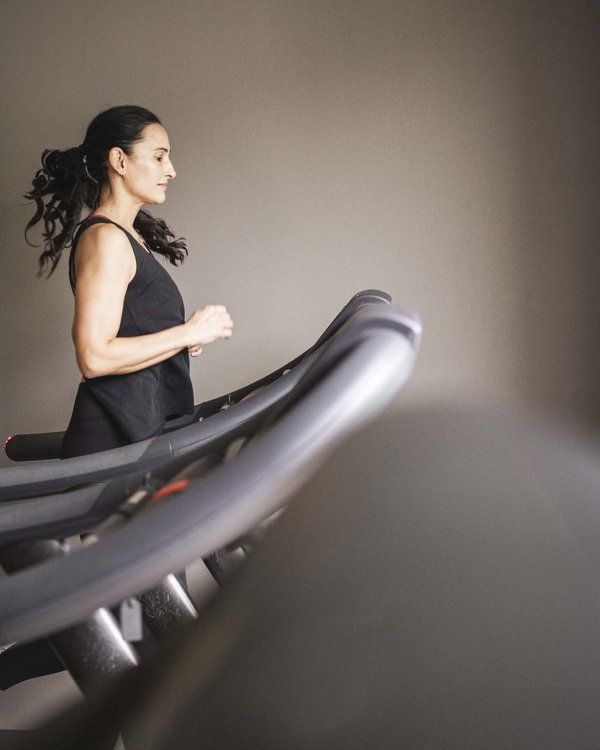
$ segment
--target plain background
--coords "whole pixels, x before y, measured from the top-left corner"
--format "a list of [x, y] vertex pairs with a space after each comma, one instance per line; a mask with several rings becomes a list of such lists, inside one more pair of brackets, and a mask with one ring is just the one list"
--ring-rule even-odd
[[492, 400], [553, 411], [594, 424], [599, 420], [598, 180], [600, 3], [579, 1], [437, 0], [175, 0], [109, 0], [96, 4], [62, 0], [4, 0], [0, 6], [1, 146], [0, 220], [2, 228], [0, 406], [0, 434], [65, 428], [79, 379], [70, 338], [72, 300], [64, 261], [50, 280], [36, 279], [37, 251], [24, 243], [23, 229], [33, 210], [20, 196], [29, 188], [43, 148], [67, 148], [81, 143], [88, 123], [101, 109], [126, 102], [154, 109], [169, 130], [177, 175], [159, 212], [190, 247], [190, 258], [173, 273], [190, 311], [207, 303], [225, 303], [235, 321], [234, 339], [209, 346], [192, 367], [197, 402], [239, 387], [277, 367], [311, 344], [350, 296], [361, 289], [378, 287], [423, 316], [424, 338], [417, 369], [399, 404], [442, 397]]

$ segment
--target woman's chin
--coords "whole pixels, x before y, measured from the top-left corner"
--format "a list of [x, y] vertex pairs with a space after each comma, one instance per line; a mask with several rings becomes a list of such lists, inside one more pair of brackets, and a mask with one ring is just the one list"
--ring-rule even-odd
[[154, 194], [152, 196], [148, 196], [144, 202], [147, 205], [154, 205], [161, 204], [165, 202], [167, 197], [165, 192]]

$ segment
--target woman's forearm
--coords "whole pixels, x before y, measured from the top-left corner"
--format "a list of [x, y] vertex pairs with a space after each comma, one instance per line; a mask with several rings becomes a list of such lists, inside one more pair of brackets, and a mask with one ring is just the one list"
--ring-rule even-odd
[[161, 362], [185, 348], [191, 348], [193, 357], [199, 354], [204, 346], [220, 339], [227, 339], [231, 337], [233, 324], [225, 307], [221, 305], [208, 305], [201, 309], [194, 311], [186, 322], [155, 333], [129, 337], [107, 336], [107, 326], [103, 324], [101, 319], [90, 315], [83, 319], [76, 314], [73, 331], [78, 366], [85, 378], [134, 372]]
[[78, 341], [78, 337], [74, 334], [77, 363], [82, 374], [86, 378], [117, 374], [125, 374], [137, 371], [161, 362], [176, 354], [189, 345], [185, 323], [156, 333], [130, 337], [115, 337], [106, 341], [93, 343]]

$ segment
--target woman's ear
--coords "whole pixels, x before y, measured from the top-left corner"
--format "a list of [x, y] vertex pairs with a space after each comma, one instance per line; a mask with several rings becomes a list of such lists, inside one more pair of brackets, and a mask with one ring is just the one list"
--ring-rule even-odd
[[111, 168], [115, 171], [123, 178], [125, 171], [125, 155], [123, 151], [119, 147], [115, 147], [110, 150], [108, 156], [108, 163]]

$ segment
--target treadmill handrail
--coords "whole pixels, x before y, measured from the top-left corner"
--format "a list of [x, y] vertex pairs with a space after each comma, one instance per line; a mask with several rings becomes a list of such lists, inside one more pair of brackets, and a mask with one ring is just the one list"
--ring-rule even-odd
[[[414, 366], [420, 331], [418, 317], [412, 316], [414, 337], [406, 335], [406, 325], [394, 325], [394, 307], [372, 317], [370, 333], [364, 330], [357, 335], [350, 326], [346, 335], [356, 338], [356, 345], [349, 347], [333, 369], [263, 433], [254, 438], [234, 460], [219, 467], [181, 492], [133, 518], [129, 523], [99, 540], [96, 544], [0, 580], [0, 642], [31, 640], [64, 628], [82, 619], [100, 605], [110, 604], [146, 588], [170, 572], [233, 541], [283, 505], [290, 494], [325, 455], [343, 437], [380, 412], [407, 381]], [[405, 324], [411, 314], [401, 312]]]
[[[125, 498], [142, 487], [155, 489], [167, 482], [192, 462], [221, 454], [232, 441], [241, 437], [248, 438], [274, 421], [300, 399], [305, 392], [332, 367], [348, 348], [355, 345], [362, 334], [370, 332], [374, 325], [381, 326], [390, 325], [390, 315], [383, 317], [364, 309], [357, 312], [316, 352], [287, 376], [285, 392], [281, 391], [277, 399], [272, 398], [249, 415], [230, 409], [227, 414], [228, 424], [220, 425], [219, 429], [205, 430], [202, 439], [196, 438], [191, 448], [183, 441], [187, 431], [180, 431], [174, 446], [174, 457], [143, 470], [137, 469], [125, 475], [61, 492], [0, 503], [0, 543], [5, 544], [51, 536], [56, 538], [87, 532], [122, 503]], [[393, 318], [394, 326], [405, 327], [405, 335], [412, 341], [415, 335], [412, 317], [405, 322], [397, 309]], [[219, 420], [214, 420], [212, 426], [219, 426]]]

